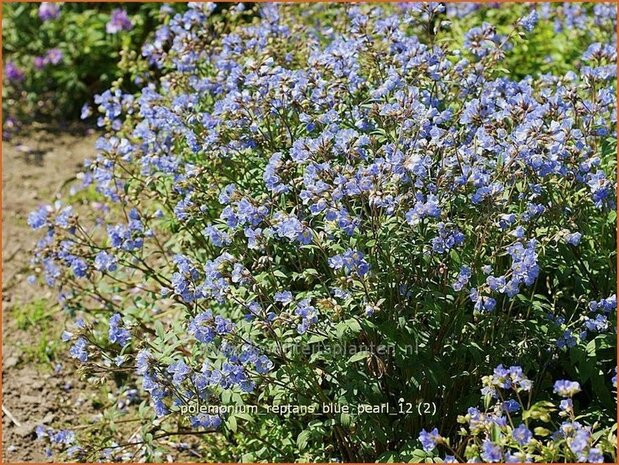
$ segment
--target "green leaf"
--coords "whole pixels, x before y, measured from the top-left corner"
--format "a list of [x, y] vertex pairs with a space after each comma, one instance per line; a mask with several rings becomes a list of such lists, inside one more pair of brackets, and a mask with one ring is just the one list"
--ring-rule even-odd
[[237, 431], [237, 421], [235, 415], [230, 415], [227, 420], [227, 425], [228, 429], [234, 433], [238, 432]]
[[303, 430], [298, 436], [296, 442], [297, 446], [299, 450], [303, 450], [307, 447], [310, 436], [310, 431], [308, 430]]
[[371, 354], [367, 351], [361, 351], [356, 353], [349, 358], [348, 362], [353, 363], [363, 360], [367, 359], [370, 355]]

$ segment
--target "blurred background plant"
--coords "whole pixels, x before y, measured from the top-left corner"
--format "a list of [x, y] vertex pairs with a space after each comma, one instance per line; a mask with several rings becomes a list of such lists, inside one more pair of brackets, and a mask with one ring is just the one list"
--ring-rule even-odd
[[164, 8], [158, 3], [44, 3], [3, 3], [3, 116], [3, 137], [7, 138], [21, 125], [34, 121], [71, 121], [79, 118], [82, 106], [96, 94], [109, 87], [124, 74], [119, 64], [122, 49], [138, 49], [154, 26], [160, 23], [168, 12], [183, 8], [183, 4]]
[[466, 32], [485, 23], [491, 24], [498, 29], [508, 27], [530, 11], [535, 10], [538, 21], [535, 26], [535, 30], [509, 52], [505, 58], [501, 72], [507, 72], [512, 79], [521, 79], [527, 76], [550, 73], [555, 74], [563, 74], [574, 70], [588, 46], [594, 42], [604, 42], [615, 36], [616, 16], [614, 3], [569, 2], [559, 3], [529, 3], [515, 4], [510, 2], [480, 3], [467, 3], [449, 3], [444, 15], [449, 22], [449, 40], [454, 40], [459, 46], [463, 44]]

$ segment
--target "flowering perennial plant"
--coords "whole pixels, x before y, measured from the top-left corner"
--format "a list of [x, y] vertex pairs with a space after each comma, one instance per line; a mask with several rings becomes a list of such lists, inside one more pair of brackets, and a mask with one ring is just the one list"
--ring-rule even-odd
[[[234, 5], [223, 12], [200, 2], [162, 24], [133, 69], [142, 89], [133, 95], [114, 88], [96, 98], [103, 135], [83, 177], [85, 193], [73, 192], [73, 201], [39, 209], [30, 216], [29, 225], [44, 232], [33, 263], [49, 285], [59, 287], [62, 305], [78, 319], [65, 334], [70, 354], [90, 377], [120, 376], [142, 396], [140, 438], [71, 450], [81, 460], [161, 459], [170, 436], [188, 433], [227, 446], [210, 458], [227, 460], [414, 460], [445, 444], [458, 461], [593, 461], [614, 456], [610, 429], [615, 418], [611, 381], [616, 343], [615, 250], [616, 53], [613, 9], [582, 6], [582, 16], [602, 41], [584, 45], [565, 71], [514, 77], [520, 50], [536, 39], [537, 28], [554, 29], [549, 16], [568, 23], [570, 6], [504, 6], [512, 21], [472, 23], [480, 15], [440, 4], [357, 6]], [[305, 416], [219, 412], [219, 407], [332, 404], [343, 406], [387, 404], [394, 413], [403, 402], [436, 404], [437, 416], [341, 413], [336, 409]], [[456, 414], [475, 402], [477, 378], [502, 362], [492, 376], [484, 378], [485, 410], [471, 408], [463, 418], [465, 443], [456, 428]], [[536, 424], [556, 416], [548, 398], [563, 396], [556, 433]], [[571, 400], [577, 401], [587, 413], [576, 418]], [[191, 414], [190, 405], [213, 408]], [[445, 419], [441, 429], [430, 429], [437, 419]], [[539, 373], [534, 383], [524, 373]]]

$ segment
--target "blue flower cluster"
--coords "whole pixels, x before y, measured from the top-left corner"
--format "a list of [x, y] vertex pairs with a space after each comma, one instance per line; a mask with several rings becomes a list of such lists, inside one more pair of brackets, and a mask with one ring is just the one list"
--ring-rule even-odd
[[[508, 367], [498, 366], [492, 375], [483, 377], [482, 393], [486, 398], [485, 409], [471, 407], [458, 421], [466, 427], [461, 441], [467, 445], [465, 449], [444, 439], [435, 427], [431, 432], [423, 430], [418, 437], [425, 452], [432, 454], [438, 448], [445, 448], [449, 452], [444, 458], [444, 462], [529, 463], [544, 460], [556, 462], [561, 459], [573, 462], [598, 463], [604, 462], [604, 449], [613, 445], [607, 444], [600, 433], [596, 434], [594, 426], [583, 424], [581, 418], [575, 415], [573, 397], [581, 391], [580, 383], [562, 379], [555, 382], [553, 392], [562, 398], [558, 410], [552, 401], [541, 401], [531, 405], [530, 396], [523, 395], [532, 391], [534, 383], [525, 376], [521, 366]], [[557, 424], [555, 432], [548, 429], [551, 423]]]
[[53, 456], [54, 449], [58, 449], [64, 451], [68, 458], [76, 459], [80, 457], [83, 450], [79, 445], [75, 444], [76, 438], [74, 431], [63, 429], [65, 430], [56, 430], [44, 425], [40, 425], [35, 428], [36, 440], [47, 442], [48, 446], [45, 450], [45, 453], [48, 458]]
[[555, 323], [562, 333], [557, 339], [556, 343], [559, 348], [568, 348], [576, 346], [579, 343], [586, 343], [601, 334], [608, 334], [612, 335], [616, 334], [616, 312], [617, 308], [616, 295], [614, 294], [609, 297], [598, 301], [591, 301], [588, 305], [587, 311], [579, 315], [577, 319], [568, 322], [564, 316], [549, 315], [549, 319]]

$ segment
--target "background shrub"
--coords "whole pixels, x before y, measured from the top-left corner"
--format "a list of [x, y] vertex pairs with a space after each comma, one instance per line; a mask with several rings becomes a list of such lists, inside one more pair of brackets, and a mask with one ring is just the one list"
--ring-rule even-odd
[[118, 65], [123, 47], [129, 50], [139, 48], [160, 19], [160, 4], [150, 3], [5, 3], [3, 7], [3, 53], [4, 61], [3, 108], [5, 132], [10, 131], [15, 125], [30, 121], [53, 118], [68, 121], [79, 118], [82, 106], [90, 101], [93, 95], [110, 87], [112, 83], [123, 75]]

